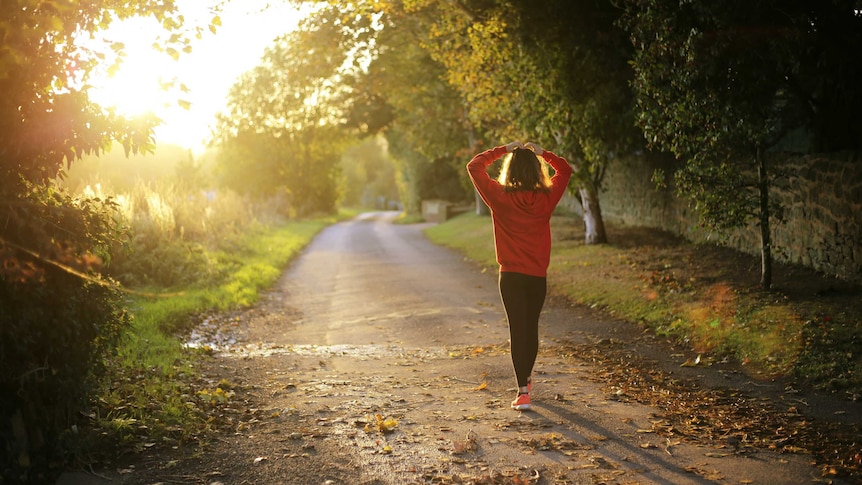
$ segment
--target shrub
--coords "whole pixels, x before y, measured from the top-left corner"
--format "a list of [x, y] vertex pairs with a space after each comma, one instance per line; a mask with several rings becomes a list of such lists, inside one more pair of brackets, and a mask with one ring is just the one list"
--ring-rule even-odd
[[44, 282], [32, 281], [21, 283], [0, 282], [0, 397], [0, 408], [4, 458], [2, 464], [3, 476], [10, 481], [20, 480], [39, 481], [39, 475], [62, 464], [67, 450], [62, 449], [63, 436], [76, 421], [104, 368], [104, 358], [115, 350], [122, 331], [130, 321], [129, 315], [121, 309], [121, 296], [116, 289], [54, 269], [48, 269]]
[[109, 247], [119, 238], [115, 206], [112, 201], [99, 198], [74, 198], [53, 186], [22, 183], [15, 189], [2, 192], [0, 209], [4, 222], [0, 236], [0, 388], [0, 471], [3, 481], [43, 481], [63, 460], [65, 435], [86, 403], [95, 381], [102, 372], [104, 359], [116, 346], [130, 318], [122, 309], [122, 295], [113, 285], [96, 274]]
[[124, 248], [115, 248], [109, 272], [126, 286], [169, 288], [219, 280], [225, 276], [217, 272], [211, 251], [234, 246], [235, 241], [257, 221], [256, 213], [250, 203], [230, 191], [207, 191], [189, 188], [179, 184], [166, 181], [148, 183], [139, 182], [129, 193], [116, 195], [124, 223], [130, 228], [131, 235]]

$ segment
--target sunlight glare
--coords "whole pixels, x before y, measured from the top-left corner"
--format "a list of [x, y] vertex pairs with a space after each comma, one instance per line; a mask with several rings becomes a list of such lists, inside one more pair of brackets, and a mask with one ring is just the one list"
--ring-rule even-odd
[[[182, 54], [177, 61], [151, 47], [160, 34], [164, 35], [156, 21], [150, 18], [138, 18], [117, 22], [98, 38], [125, 43], [126, 57], [113, 77], [103, 72], [91, 80], [90, 98], [102, 106], [115, 108], [119, 114], [133, 116], [152, 112], [164, 122], [155, 130], [157, 144], [176, 144], [198, 152], [202, 151], [216, 114], [226, 106], [226, 95], [238, 77], [255, 66], [274, 39], [294, 29], [303, 15], [301, 7], [264, 0], [235, 0], [226, 3], [220, 15], [222, 24], [215, 35], [206, 30], [202, 39], [193, 40], [192, 53]], [[211, 7], [222, 0], [183, 0], [177, 4], [189, 24], [206, 26], [213, 16]], [[181, 84], [188, 87], [187, 93], [180, 89]]]
[[123, 22], [122, 41], [126, 47], [126, 56], [116, 73], [112, 76], [104, 74], [92, 83], [93, 87], [90, 92], [91, 99], [102, 106], [115, 108], [120, 115], [133, 116], [158, 111], [169, 103], [168, 93], [162, 86], [166, 76], [172, 75], [171, 66], [162, 58], [167, 56], [151, 48], [156, 39], [156, 23], [150, 19], [135, 18]]

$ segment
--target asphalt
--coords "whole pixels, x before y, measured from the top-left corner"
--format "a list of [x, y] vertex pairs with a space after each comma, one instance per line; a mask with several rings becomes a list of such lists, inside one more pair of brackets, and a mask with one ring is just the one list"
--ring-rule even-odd
[[[507, 330], [493, 272], [484, 271], [453, 251], [433, 245], [421, 232], [428, 224], [395, 225], [396, 212], [375, 212], [329, 227], [320, 233], [256, 307], [231, 318], [241, 323], [230, 327], [231, 335], [218, 350], [219, 365], [225, 377], [247, 381], [266, 417], [248, 424], [256, 432], [223, 438], [210, 453], [198, 451], [185, 476], [210, 476], [217, 469], [219, 478], [188, 483], [562, 483], [706, 484], [711, 483], [806, 484], [821, 479], [810, 455], [762, 449], [739, 451], [738, 444], [682, 438], [662, 427], [661, 409], [614, 398], [598, 378], [602, 370], [570, 353], [576, 346], [620, 341], [659, 368], [707, 387], [730, 387], [744, 393], [782, 399], [786, 384], [776, 381], [759, 381], [718, 364], [707, 368], [679, 366], [691, 355], [633, 325], [551, 297], [541, 318], [541, 349], [534, 376], [533, 411], [519, 412], [509, 409], [515, 384], [508, 353]], [[274, 450], [272, 439], [255, 439], [270, 433], [284, 433], [285, 419], [293, 423], [319, 467], [316, 473], [291, 472], [291, 454]], [[120, 483], [162, 483], [155, 465], [148, 472], [138, 466], [134, 480], [111, 473], [67, 473], [57, 485]], [[858, 411], [826, 397], [810, 396], [805, 406], [857, 421]], [[250, 464], [253, 457], [268, 457], [265, 465], [232, 470], [228, 457]]]

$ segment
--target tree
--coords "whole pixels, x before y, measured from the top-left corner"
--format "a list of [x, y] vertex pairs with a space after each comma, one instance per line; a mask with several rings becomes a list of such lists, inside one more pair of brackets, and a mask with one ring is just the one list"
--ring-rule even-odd
[[[800, 0], [795, 2], [691, 1], [672, 6], [659, 0], [637, 0], [630, 2], [626, 23], [631, 32], [635, 53], [633, 60], [639, 114], [638, 121], [652, 147], [669, 151], [683, 162], [675, 177], [678, 191], [692, 200], [704, 223], [718, 229], [739, 228], [755, 220], [761, 231], [761, 287], [770, 288], [772, 280], [771, 220], [780, 216], [780, 208], [770, 199], [769, 188], [775, 177], [769, 154], [790, 130], [807, 129], [818, 139], [829, 139], [815, 127], [823, 124], [823, 112], [836, 107], [831, 94], [822, 88], [828, 85], [858, 106], [861, 89], [842, 72], [837, 76], [838, 82], [827, 82], [810, 55], [823, 37], [835, 34], [822, 32], [842, 8], [844, 19], [857, 19], [849, 24], [859, 26], [859, 17], [848, 2], [831, 2], [832, 7], [823, 7], [823, 2]], [[860, 38], [858, 29], [843, 32], [858, 43]], [[858, 131], [860, 115], [856, 114], [855, 122], [843, 116]], [[835, 62], [826, 56], [823, 62]], [[849, 68], [858, 73], [858, 65]]]
[[95, 381], [129, 320], [122, 308], [122, 294], [98, 273], [119, 235], [112, 202], [98, 199], [76, 199], [56, 187], [55, 180], [83, 154], [101, 153], [114, 141], [120, 142], [128, 153], [150, 150], [155, 118], [127, 119], [90, 102], [87, 91], [89, 76], [110, 51], [122, 57], [123, 45], [114, 44], [103, 49], [80, 47], [78, 39], [108, 27], [113, 21], [134, 16], [153, 16], [164, 27], [167, 36], [159, 44], [170, 56], [188, 49], [195, 30], [187, 32], [173, 1], [75, 2], [12, 0], [0, 7], [0, 91], [0, 219], [0, 331], [0, 438], [4, 452], [0, 461], [1, 481], [50, 481], [48, 467], [62, 462], [64, 451], [60, 438], [92, 392]]
[[376, 99], [388, 106], [392, 116], [384, 131], [391, 152], [399, 164], [399, 175], [402, 181], [402, 198], [409, 213], [418, 213], [420, 200], [430, 198], [440, 198], [457, 201], [467, 198], [472, 192], [464, 167], [473, 147], [471, 141], [475, 136], [475, 129], [466, 116], [465, 105], [460, 95], [445, 81], [445, 68], [433, 59], [421, 45], [427, 25], [418, 17], [396, 8], [389, 8], [381, 18], [382, 25], [376, 37], [374, 56], [365, 76], [359, 79], [361, 89], [374, 91]]
[[862, 85], [859, 81], [862, 77], [862, 4], [857, 0], [836, 0], [825, 2], [814, 0], [796, 0], [789, 11], [783, 3], [772, 4], [775, 15], [783, 15], [799, 39], [798, 50], [791, 53], [796, 66], [795, 75], [787, 78], [787, 89], [804, 107], [806, 126], [811, 139], [810, 151], [822, 153], [844, 150], [862, 150]]
[[447, 80], [462, 94], [469, 109], [469, 119], [497, 139], [535, 139], [553, 141], [555, 150], [575, 163], [574, 185], [583, 208], [587, 243], [607, 242], [598, 197], [607, 162], [632, 150], [637, 139], [632, 116], [633, 99], [628, 84], [632, 73], [626, 64], [631, 50], [624, 32], [614, 24], [621, 13], [609, 2], [558, 0], [538, 3], [521, 1], [489, 1], [485, 2], [425, 0], [410, 2], [411, 8], [426, 10], [425, 18], [435, 19], [424, 47], [447, 68]]
[[315, 23], [307, 18], [298, 30], [279, 38], [265, 53], [260, 65], [242, 76], [229, 92], [228, 111], [219, 115], [213, 143], [220, 149], [218, 162], [227, 185], [241, 192], [255, 196], [286, 195], [290, 212], [295, 215], [334, 211], [338, 199], [339, 161], [343, 148], [352, 135], [346, 128], [347, 109], [341, 104], [346, 97], [344, 78], [350, 76], [353, 66], [339, 43], [345, 28], [340, 17], [330, 17], [327, 22]]
[[465, 198], [470, 192], [464, 166], [471, 148], [469, 142], [472, 135], [461, 97], [444, 79], [445, 70], [420, 45], [423, 29], [427, 28], [416, 15], [409, 15], [394, 2], [350, 2], [320, 1], [316, 13], [308, 19], [309, 25], [339, 25], [338, 30], [329, 30], [338, 38], [328, 39], [328, 45], [347, 55], [357, 68], [340, 78], [343, 96], [338, 99], [338, 106], [346, 115], [346, 127], [363, 137], [383, 132], [394, 162], [401, 201], [409, 214], [419, 213], [420, 201], [423, 197]]

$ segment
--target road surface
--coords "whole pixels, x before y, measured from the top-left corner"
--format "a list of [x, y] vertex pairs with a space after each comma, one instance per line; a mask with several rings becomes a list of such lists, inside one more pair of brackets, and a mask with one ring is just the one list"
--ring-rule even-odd
[[807, 455], [741, 448], [738, 442], [681, 438], [664, 424], [661, 410], [619, 398], [603, 386], [601, 369], [571, 352], [579, 345], [637, 338], [638, 328], [580, 308], [549, 301], [541, 320], [541, 347], [534, 377], [533, 411], [520, 413], [508, 407], [516, 388], [508, 353], [507, 330], [493, 272], [484, 272], [452, 251], [432, 245], [420, 231], [427, 225], [393, 225], [397, 212], [377, 212], [331, 226], [320, 233], [256, 307], [230, 318], [232, 333], [209, 372], [212, 383], [222, 379], [238, 384], [236, 398], [245, 400], [224, 417], [230, 430], [210, 445], [168, 461], [135, 463], [112, 483], [333, 483], [388, 484], [422, 483], [665, 484], [808, 484], [820, 476]]

